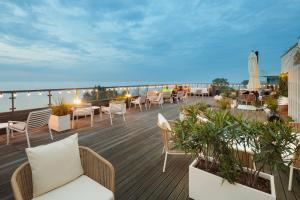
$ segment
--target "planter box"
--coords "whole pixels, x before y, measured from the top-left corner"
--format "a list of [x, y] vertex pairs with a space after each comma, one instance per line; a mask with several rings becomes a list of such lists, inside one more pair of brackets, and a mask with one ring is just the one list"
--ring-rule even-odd
[[196, 158], [189, 167], [189, 197], [195, 200], [202, 200], [206, 199], [217, 200], [219, 199], [226, 200], [276, 200], [275, 188], [274, 181], [274, 176], [264, 173], [260, 173], [260, 177], [270, 180], [271, 194], [266, 193], [244, 185], [238, 183], [234, 184], [231, 184], [226, 181], [223, 182], [223, 178], [220, 177], [195, 167], [198, 162]]
[[60, 116], [52, 115], [50, 116], [49, 125], [51, 129], [56, 131], [59, 132], [60, 132], [71, 129], [70, 118], [70, 114], [64, 116]]

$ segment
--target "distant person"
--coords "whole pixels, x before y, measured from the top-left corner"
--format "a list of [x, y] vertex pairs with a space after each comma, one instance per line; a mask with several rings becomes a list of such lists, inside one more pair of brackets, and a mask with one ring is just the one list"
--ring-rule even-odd
[[170, 92], [170, 90], [168, 86], [165, 86], [162, 90], [162, 92]]
[[179, 89], [177, 85], [176, 84], [172, 91], [172, 95], [173, 101], [175, 104], [177, 99], [176, 96], [177, 98], [177, 94], [179, 90]]

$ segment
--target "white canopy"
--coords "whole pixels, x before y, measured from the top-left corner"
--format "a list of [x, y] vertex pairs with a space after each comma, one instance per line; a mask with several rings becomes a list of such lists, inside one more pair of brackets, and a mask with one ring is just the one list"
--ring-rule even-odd
[[256, 91], [261, 88], [261, 86], [259, 78], [258, 62], [256, 54], [253, 52], [251, 52], [248, 58], [248, 65], [249, 77], [249, 81], [247, 87], [248, 90], [251, 91]]

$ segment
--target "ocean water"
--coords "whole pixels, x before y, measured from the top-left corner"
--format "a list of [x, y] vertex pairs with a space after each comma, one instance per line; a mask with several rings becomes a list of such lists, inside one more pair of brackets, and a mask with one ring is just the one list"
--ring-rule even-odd
[[[162, 82], [102, 82], [92, 81], [86, 82], [82, 81], [72, 82], [60, 82], [38, 81], [24, 82], [0, 82], [0, 91], [16, 90], [32, 90], [47, 89], [72, 88], [93, 87], [97, 85], [104, 86], [125, 86], [132, 85], [155, 84], [165, 84]], [[17, 93], [15, 101], [15, 106], [16, 110], [20, 110], [44, 107], [48, 106], [48, 97], [46, 92], [33, 92], [29, 94], [27, 92], [23, 93]], [[58, 102], [62, 98], [68, 103], [72, 103], [75, 97], [76, 97], [74, 91], [53, 91], [52, 94], [52, 103]], [[11, 105], [11, 100], [10, 98], [11, 94], [2, 94], [0, 97], [0, 112], [6, 112], [10, 111]], [[84, 90], [78, 90], [78, 97], [81, 98], [86, 91]], [[133, 94], [137, 91], [133, 89], [129, 92]], [[139, 93], [144, 93], [141, 89]], [[121, 89], [119, 92], [122, 93]]]

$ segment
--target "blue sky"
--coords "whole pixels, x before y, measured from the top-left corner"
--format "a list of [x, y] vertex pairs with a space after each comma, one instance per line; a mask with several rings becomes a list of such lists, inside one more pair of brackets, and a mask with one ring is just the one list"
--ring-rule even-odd
[[250, 50], [260, 50], [260, 75], [279, 73], [280, 69], [280, 56], [291, 46], [295, 43], [300, 35], [300, 0], [264, 0], [258, 1], [246, 0], [190, 0], [186, 1], [178, 0], [134, 0], [130, 1], [120, 0], [116, 1], [110, 0], [50, 0], [12, 1], [0, 0], [0, 81], [10, 80], [83, 81], [209, 81], [216, 77], [226, 77], [232, 82], [238, 82], [248, 78], [247, 65], [247, 58]]

